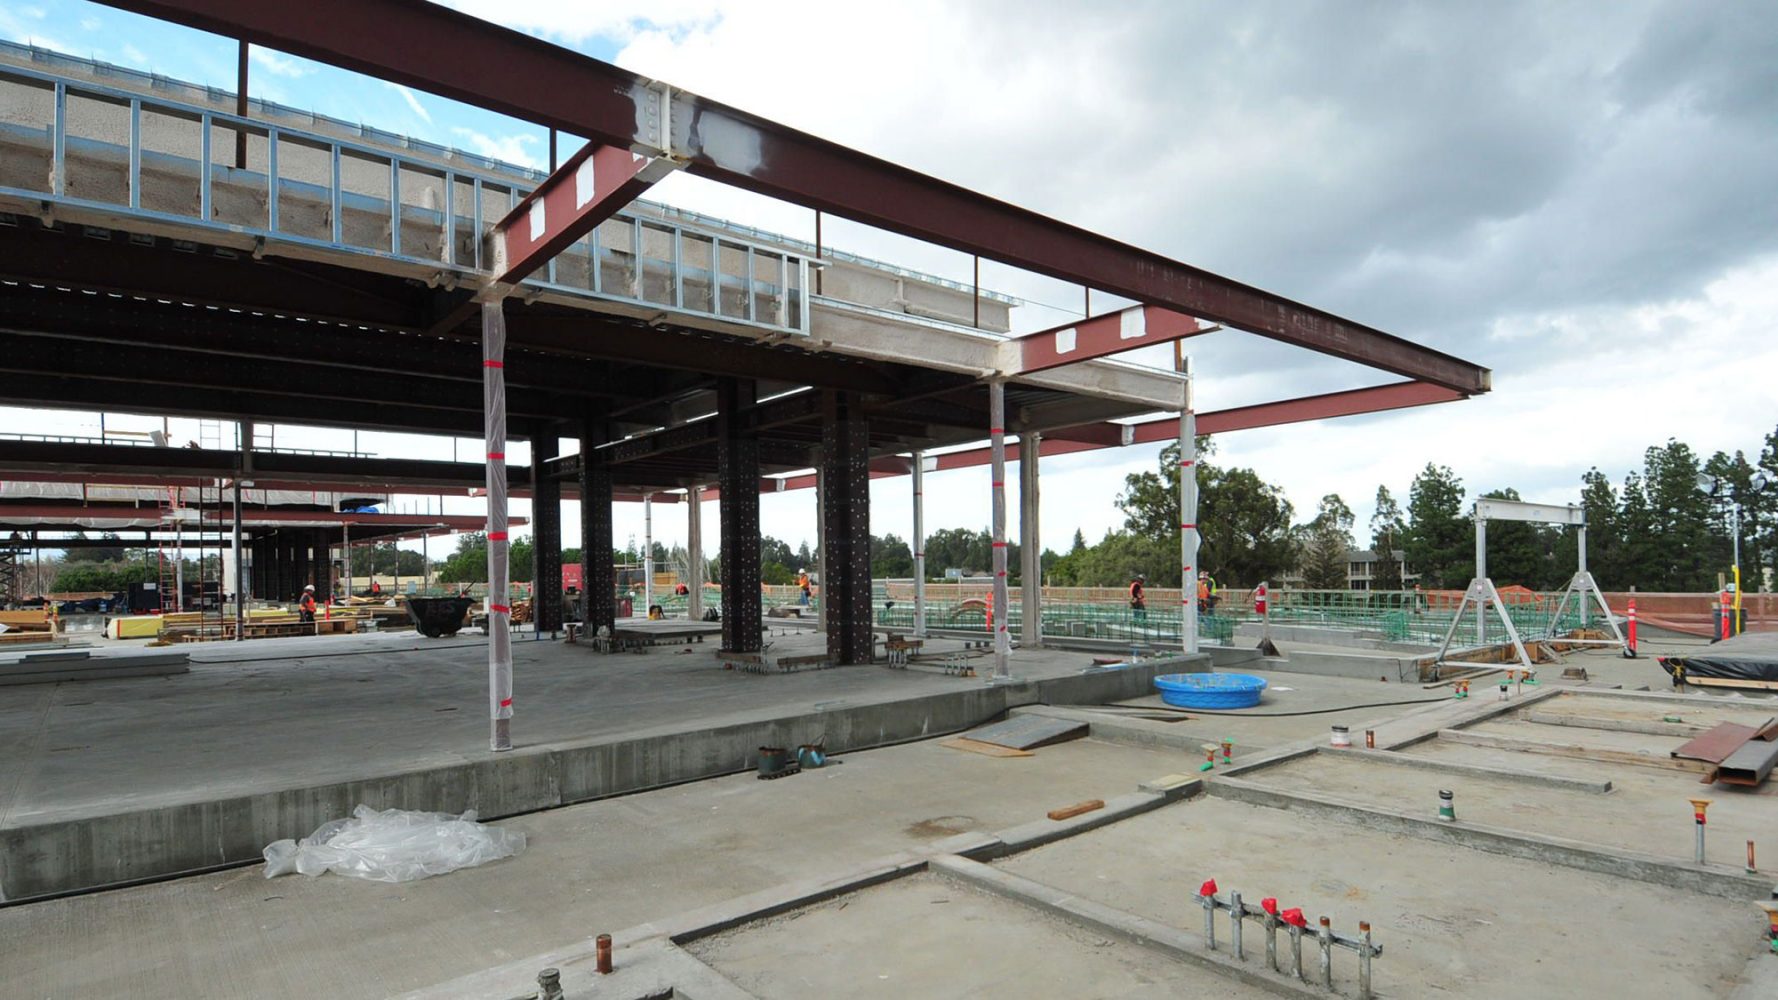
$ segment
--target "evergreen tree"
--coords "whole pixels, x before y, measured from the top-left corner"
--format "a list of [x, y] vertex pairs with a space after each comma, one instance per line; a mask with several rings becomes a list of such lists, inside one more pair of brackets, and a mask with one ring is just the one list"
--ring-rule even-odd
[[1660, 589], [1656, 581], [1659, 573], [1657, 542], [1654, 536], [1654, 515], [1650, 508], [1643, 480], [1639, 473], [1631, 472], [1625, 478], [1616, 525], [1622, 539], [1621, 585], [1643, 590]]
[[1352, 545], [1351, 529], [1355, 520], [1351, 510], [1337, 494], [1328, 494], [1320, 501], [1317, 517], [1306, 526], [1303, 571], [1305, 586], [1310, 589], [1348, 589], [1348, 558]]
[[1401, 547], [1404, 528], [1400, 507], [1387, 488], [1380, 485], [1377, 490], [1374, 515], [1370, 523], [1372, 551], [1378, 556], [1373, 566], [1371, 587], [1377, 590], [1401, 590], [1403, 585], [1401, 566], [1395, 554]]
[[1716, 573], [1723, 561], [1713, 558], [1711, 501], [1697, 484], [1701, 468], [1696, 454], [1685, 444], [1671, 438], [1664, 446], [1649, 447], [1645, 455], [1645, 486], [1653, 529], [1660, 544], [1653, 549], [1654, 575], [1647, 585], [1654, 590], [1692, 592], [1713, 590]]
[[1463, 485], [1450, 468], [1429, 463], [1411, 484], [1408, 510], [1409, 521], [1403, 538], [1409, 567], [1420, 574], [1420, 583], [1427, 588], [1463, 588], [1473, 576], [1473, 522], [1463, 514]]
[[[1584, 474], [1581, 501], [1587, 524], [1589, 569], [1603, 588], [1616, 589], [1628, 580], [1625, 541], [1622, 531], [1619, 499], [1608, 478], [1595, 467]], [[1574, 565], [1573, 560], [1561, 564], [1565, 567]]]

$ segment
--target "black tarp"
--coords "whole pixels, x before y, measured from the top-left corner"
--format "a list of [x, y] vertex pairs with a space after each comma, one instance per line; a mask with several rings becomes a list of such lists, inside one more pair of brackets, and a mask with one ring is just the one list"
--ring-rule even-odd
[[1732, 679], [1778, 683], [1778, 632], [1753, 632], [1707, 646], [1700, 653], [1667, 656], [1659, 658], [1663, 668], [1677, 679], [1680, 670], [1688, 677]]

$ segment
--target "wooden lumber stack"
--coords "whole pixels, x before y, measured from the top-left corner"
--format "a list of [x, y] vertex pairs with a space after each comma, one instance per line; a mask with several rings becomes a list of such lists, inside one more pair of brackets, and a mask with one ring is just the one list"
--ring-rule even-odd
[[6, 631], [0, 633], [0, 645], [53, 642], [57, 637], [60, 623], [47, 609], [37, 610], [0, 611], [0, 625], [6, 626]]

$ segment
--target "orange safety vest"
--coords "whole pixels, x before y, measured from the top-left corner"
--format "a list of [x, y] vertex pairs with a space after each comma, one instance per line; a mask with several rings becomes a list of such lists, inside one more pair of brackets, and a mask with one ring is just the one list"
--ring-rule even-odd
[[1129, 592], [1131, 601], [1134, 602], [1143, 600], [1145, 596], [1143, 586], [1140, 581], [1131, 581]]
[[1210, 588], [1207, 580], [1200, 578], [1197, 584], [1197, 596], [1200, 601], [1208, 600], [1210, 596]]
[[300, 603], [300, 609], [306, 612], [313, 613], [316, 608], [316, 602], [312, 592], [305, 592]]

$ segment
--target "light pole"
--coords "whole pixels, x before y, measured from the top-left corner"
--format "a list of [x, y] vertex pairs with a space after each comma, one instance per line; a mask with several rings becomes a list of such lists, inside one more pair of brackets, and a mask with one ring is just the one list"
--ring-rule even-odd
[[[1738, 635], [1742, 630], [1742, 587], [1739, 560], [1740, 522], [1743, 497], [1731, 488], [1725, 495], [1723, 479], [1700, 473], [1696, 481], [1699, 488], [1715, 503], [1726, 504], [1730, 513], [1732, 542], [1732, 575], [1734, 583], [1734, 600], [1732, 622], [1732, 633]], [[1755, 473], [1748, 482], [1748, 492], [1758, 495], [1769, 485], [1764, 475]]]

